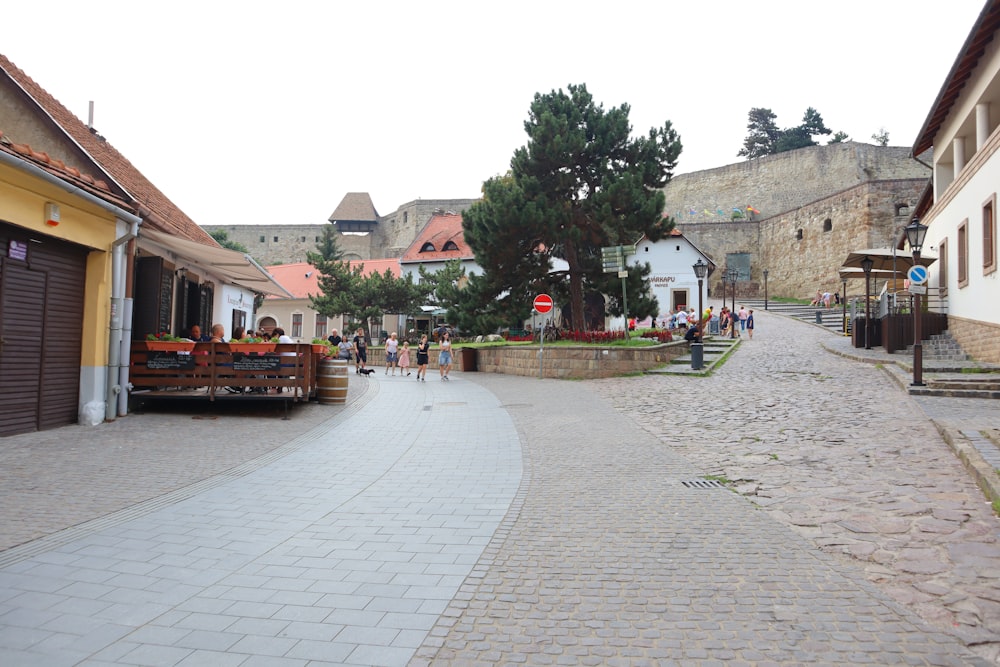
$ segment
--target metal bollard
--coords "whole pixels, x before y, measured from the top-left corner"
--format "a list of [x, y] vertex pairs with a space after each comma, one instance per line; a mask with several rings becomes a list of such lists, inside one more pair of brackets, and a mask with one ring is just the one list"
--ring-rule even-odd
[[704, 352], [703, 347], [703, 343], [699, 342], [693, 342], [690, 344], [691, 360], [691, 370], [701, 370], [703, 366]]

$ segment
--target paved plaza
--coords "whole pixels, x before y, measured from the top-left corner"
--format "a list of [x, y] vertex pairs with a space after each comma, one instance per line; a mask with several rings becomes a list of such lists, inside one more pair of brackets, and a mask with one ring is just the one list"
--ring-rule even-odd
[[410, 378], [351, 375], [347, 406], [299, 405], [288, 419], [265, 409], [149, 410], [94, 428], [72, 427], [0, 440], [0, 664], [5, 665], [895, 665], [1000, 665], [1000, 521], [937, 428], [953, 434], [994, 431], [1000, 422], [996, 401], [909, 397], [881, 367], [829, 352], [845, 340], [812, 325], [757, 311], [757, 332], [708, 377], [650, 375], [580, 382], [468, 373], [441, 383], [433, 368], [424, 384]]

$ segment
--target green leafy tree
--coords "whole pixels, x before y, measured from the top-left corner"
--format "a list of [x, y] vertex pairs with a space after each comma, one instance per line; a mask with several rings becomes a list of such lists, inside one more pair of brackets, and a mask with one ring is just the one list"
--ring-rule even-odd
[[[654, 242], [673, 229], [673, 220], [663, 217], [664, 196], [661, 189], [669, 180], [683, 146], [670, 122], [632, 139], [628, 104], [606, 110], [594, 101], [584, 85], [570, 85], [567, 90], [535, 95], [525, 127], [529, 142], [514, 153], [509, 174], [492, 178], [483, 185], [483, 197], [462, 215], [465, 237], [485, 271], [484, 279], [475, 281], [474, 295], [484, 300], [478, 305], [490, 309], [487, 301], [505, 300], [509, 317], [516, 318], [528, 314], [533, 294], [568, 292], [573, 326], [583, 330], [585, 293], [603, 289], [609, 284], [600, 266], [600, 247], [634, 243], [644, 234]], [[552, 272], [553, 257], [565, 260], [568, 269]], [[629, 309], [631, 314], [641, 318], [649, 314]]]
[[849, 134], [838, 130], [828, 142], [830, 144], [842, 143], [850, 140]]
[[775, 123], [776, 116], [771, 109], [763, 108], [751, 108], [748, 115], [748, 134], [744, 141], [744, 145], [737, 155], [741, 157], [745, 156], [748, 160], [775, 153], [775, 146], [782, 132]]
[[228, 233], [222, 229], [216, 229], [208, 232], [210, 236], [218, 242], [221, 247], [244, 253], [249, 253], [248, 249], [242, 244], [228, 238]]
[[889, 139], [889, 134], [884, 127], [880, 127], [878, 131], [872, 135], [872, 139], [880, 146], [884, 147], [888, 145]]

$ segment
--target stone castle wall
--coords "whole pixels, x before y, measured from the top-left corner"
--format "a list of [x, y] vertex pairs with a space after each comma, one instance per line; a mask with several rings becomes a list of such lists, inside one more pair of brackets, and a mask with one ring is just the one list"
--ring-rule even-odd
[[734, 208], [744, 211], [750, 205], [760, 212], [752, 214], [755, 220], [768, 218], [812, 203], [865, 182], [926, 179], [931, 175], [929, 169], [909, 157], [909, 149], [902, 147], [884, 147], [852, 142], [847, 142], [790, 151], [707, 170], [675, 176], [664, 189], [666, 201], [664, 212], [682, 223], [718, 222], [729, 220]]
[[[817, 289], [835, 291], [841, 288], [839, 269], [849, 252], [870, 247], [889, 247], [902, 226], [906, 225], [929, 178], [929, 170], [909, 157], [908, 148], [882, 147], [850, 142], [798, 150], [674, 178], [665, 188], [667, 214], [676, 216], [678, 211], [728, 209], [752, 206], [761, 213], [731, 222], [721, 216], [685, 215], [676, 218], [678, 230], [722, 269], [727, 265], [727, 256], [736, 253], [750, 256], [750, 279], [737, 284], [738, 297], [763, 297], [763, 269], [768, 269], [768, 295], [775, 297], [811, 298]], [[712, 296], [722, 296], [722, 271], [716, 271], [707, 282]], [[723, 208], [722, 201], [734, 203]]]
[[[418, 199], [403, 205], [390, 214], [379, 216], [379, 227], [369, 235], [340, 235], [337, 239], [339, 248], [344, 254], [345, 260], [378, 259], [401, 256], [435, 212], [452, 212], [459, 213], [467, 209], [476, 199], [450, 199], [424, 200]], [[224, 230], [230, 240], [243, 244], [254, 259], [264, 266], [302, 262], [306, 261], [306, 252], [315, 251], [324, 229], [329, 223], [302, 225], [206, 225], [202, 227], [207, 231]]]

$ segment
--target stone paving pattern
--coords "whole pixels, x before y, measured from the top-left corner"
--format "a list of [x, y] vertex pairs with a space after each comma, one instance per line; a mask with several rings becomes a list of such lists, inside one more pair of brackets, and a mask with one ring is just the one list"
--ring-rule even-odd
[[757, 333], [708, 377], [646, 376], [574, 382], [473, 373], [453, 375], [451, 380], [351, 376], [348, 406], [298, 406], [288, 422], [273, 413], [147, 413], [90, 429], [76, 427], [0, 440], [0, 664], [7, 665], [890, 665], [998, 665], [1000, 522], [936, 429], [996, 432], [1000, 411], [992, 401], [908, 397], [879, 368], [825, 352], [831, 333], [759, 311]]

